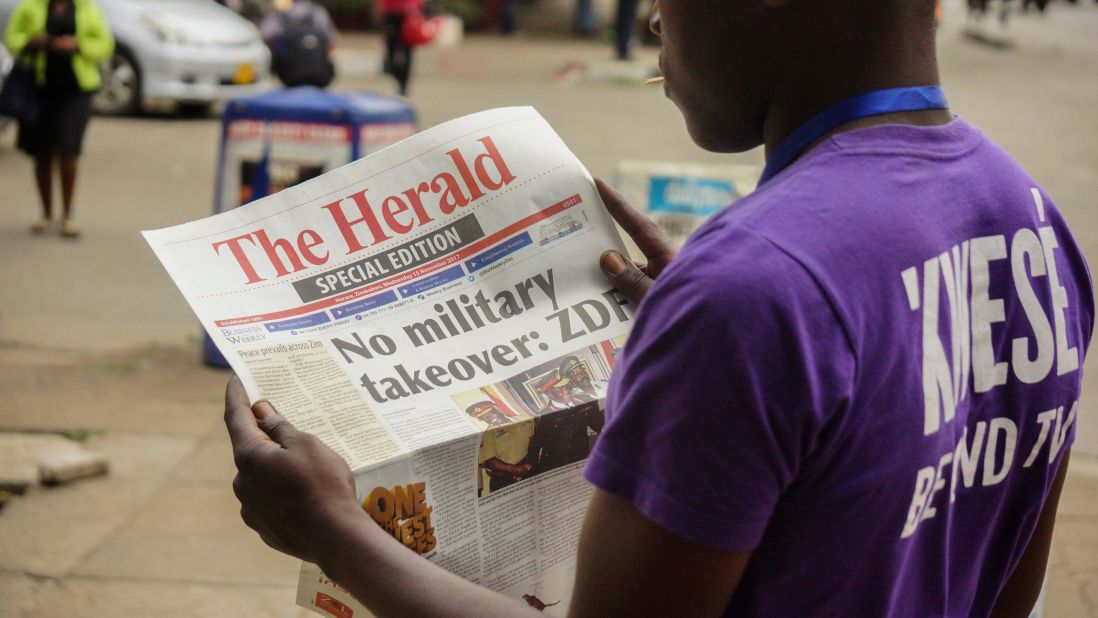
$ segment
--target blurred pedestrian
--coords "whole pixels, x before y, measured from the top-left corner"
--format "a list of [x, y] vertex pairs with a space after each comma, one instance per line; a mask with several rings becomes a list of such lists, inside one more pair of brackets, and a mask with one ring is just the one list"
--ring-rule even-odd
[[272, 54], [272, 70], [287, 87], [310, 86], [325, 88], [334, 80], [335, 68], [331, 58], [331, 53], [338, 38], [338, 32], [327, 10], [309, 0], [276, 0], [273, 5], [275, 9], [264, 18], [260, 26], [261, 33]]
[[499, 6], [499, 25], [500, 31], [503, 35], [508, 36], [514, 35], [517, 29], [516, 14], [518, 0], [502, 0]]
[[574, 22], [573, 27], [574, 33], [580, 36], [588, 36], [594, 34], [598, 26], [598, 21], [594, 9], [594, 4], [593, 0], [577, 0], [575, 8]]
[[630, 44], [635, 28], [637, 12], [639, 7], [639, 0], [618, 0], [617, 5], [615, 25], [615, 35], [616, 56], [618, 60], [631, 60]]
[[[1011, 10], [1011, 0], [999, 0], [997, 8], [993, 6], [992, 0], [967, 0], [967, 23], [963, 32], [965, 37], [975, 42], [982, 44], [1000, 48], [1008, 48], [1013, 46], [1014, 42], [1009, 30], [1009, 21]], [[997, 26], [988, 23], [993, 21]]]
[[410, 17], [422, 15], [423, 7], [423, 0], [379, 0], [376, 5], [380, 10], [384, 28], [386, 47], [386, 54], [384, 62], [384, 71], [396, 78], [398, 85], [398, 90], [401, 96], [407, 95], [411, 75], [412, 55], [412, 46], [403, 38], [403, 30], [406, 22]]
[[34, 70], [39, 91], [40, 112], [38, 121], [33, 124], [21, 123], [18, 141], [19, 148], [34, 158], [36, 180], [42, 206], [42, 216], [31, 228], [35, 234], [45, 234], [53, 229], [52, 174], [55, 159], [59, 161], [63, 210], [60, 228], [61, 235], [68, 238], [79, 237], [79, 229], [73, 219], [73, 199], [79, 158], [90, 113], [92, 95], [102, 83], [97, 63], [113, 55], [114, 39], [100, 8], [94, 0], [22, 0], [13, 11], [4, 38], [5, 44], [19, 62]]

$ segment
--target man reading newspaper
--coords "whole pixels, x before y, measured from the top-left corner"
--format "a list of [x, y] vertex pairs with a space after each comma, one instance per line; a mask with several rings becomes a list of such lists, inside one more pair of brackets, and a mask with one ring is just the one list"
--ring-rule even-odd
[[[611, 381], [606, 422], [585, 472], [596, 487], [581, 534], [570, 615], [951, 616], [1026, 615], [1038, 596], [1078, 409], [1080, 374], [1093, 323], [1092, 291], [1083, 257], [1052, 201], [1010, 157], [972, 126], [950, 113], [940, 89], [934, 47], [933, 0], [659, 0], [651, 25], [660, 38], [666, 94], [682, 111], [693, 139], [708, 151], [737, 152], [764, 144], [768, 162], [759, 190], [708, 221], [676, 255], [653, 227], [600, 183], [607, 208], [650, 258], [641, 270], [615, 252], [601, 256], [602, 267], [620, 291], [640, 303], [635, 326]], [[354, 480], [342, 458], [290, 424], [265, 401], [252, 407], [236, 379], [227, 388], [226, 417], [240, 471], [235, 483], [244, 519], [272, 547], [315, 563], [380, 616], [514, 616], [536, 610], [460, 578], [408, 551], [371, 521], [356, 501]]]

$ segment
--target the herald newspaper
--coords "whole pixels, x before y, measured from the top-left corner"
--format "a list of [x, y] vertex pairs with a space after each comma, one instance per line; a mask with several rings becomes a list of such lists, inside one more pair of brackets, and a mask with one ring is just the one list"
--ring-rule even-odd
[[[313, 433], [344, 457], [354, 472], [362, 507], [374, 521], [409, 549], [459, 575], [550, 612], [565, 612], [571, 589], [578, 532], [590, 491], [580, 472], [603, 423], [603, 407], [609, 376], [632, 320], [631, 306], [607, 284], [596, 263], [602, 250], [624, 248], [587, 171], [534, 108], [494, 109], [450, 121], [322, 176], [237, 209], [183, 225], [145, 233], [145, 237], [253, 399], [267, 398], [299, 428]], [[320, 613], [342, 617], [367, 615], [367, 611], [314, 565], [302, 565], [297, 602]]]

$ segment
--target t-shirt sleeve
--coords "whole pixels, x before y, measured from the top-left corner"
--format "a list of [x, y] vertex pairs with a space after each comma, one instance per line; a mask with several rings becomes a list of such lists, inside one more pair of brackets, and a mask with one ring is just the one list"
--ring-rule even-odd
[[638, 310], [637, 321], [613, 375], [607, 406], [607, 422], [584, 473], [597, 487], [626, 498], [650, 520], [688, 540], [717, 549], [745, 551], [756, 547], [778, 502], [817, 450], [830, 420], [842, 412], [850, 395], [855, 363], [846, 332], [816, 282], [796, 260], [749, 230], [712, 233], [695, 238], [658, 280]]

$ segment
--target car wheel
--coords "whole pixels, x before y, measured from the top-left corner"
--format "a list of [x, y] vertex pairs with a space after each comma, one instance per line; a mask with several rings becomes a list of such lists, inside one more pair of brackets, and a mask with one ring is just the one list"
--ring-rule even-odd
[[123, 48], [117, 48], [111, 58], [101, 63], [100, 70], [102, 81], [101, 87], [93, 99], [93, 108], [96, 112], [112, 115], [134, 113], [140, 111], [141, 93], [141, 79], [140, 70], [131, 53]]

